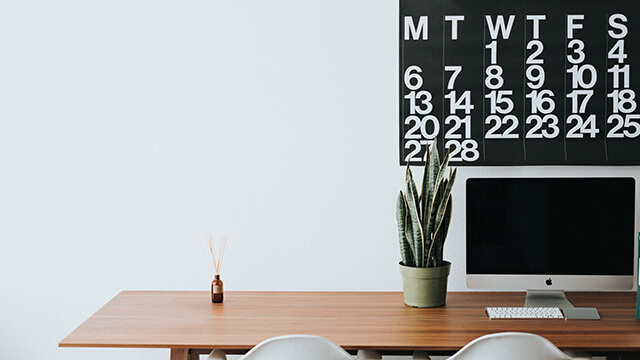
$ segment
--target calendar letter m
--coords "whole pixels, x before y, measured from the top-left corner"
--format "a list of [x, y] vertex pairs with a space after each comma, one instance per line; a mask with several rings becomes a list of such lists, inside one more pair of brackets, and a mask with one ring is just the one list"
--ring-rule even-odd
[[417, 25], [414, 22], [411, 16], [404, 16], [404, 40], [419, 40], [421, 36], [422, 40], [428, 40], [428, 16], [420, 16]]

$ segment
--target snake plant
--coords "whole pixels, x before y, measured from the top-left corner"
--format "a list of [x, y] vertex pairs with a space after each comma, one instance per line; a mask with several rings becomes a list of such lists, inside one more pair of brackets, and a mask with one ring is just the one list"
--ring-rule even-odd
[[398, 194], [396, 206], [396, 216], [398, 227], [402, 265], [413, 267], [440, 267], [443, 263], [443, 247], [447, 234], [450, 222], [452, 209], [452, 199], [451, 192], [456, 176], [457, 169], [450, 170], [448, 177], [445, 177], [449, 159], [448, 150], [442, 161], [440, 161], [435, 142], [430, 150], [427, 146], [421, 192], [419, 195], [409, 164], [406, 170], [406, 191]]

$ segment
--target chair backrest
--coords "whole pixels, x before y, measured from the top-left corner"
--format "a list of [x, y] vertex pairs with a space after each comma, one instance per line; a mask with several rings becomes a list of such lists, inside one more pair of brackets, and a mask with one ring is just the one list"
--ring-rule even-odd
[[466, 360], [470, 359], [477, 360], [511, 360], [515, 359], [520, 360], [570, 360], [571, 358], [558, 349], [553, 343], [543, 337], [534, 334], [514, 332], [505, 332], [486, 335], [478, 338], [469, 343], [452, 356], [449, 360]]
[[268, 339], [258, 344], [243, 356], [240, 360], [353, 360], [352, 356], [339, 346], [330, 340], [322, 337], [309, 335], [286, 335]]

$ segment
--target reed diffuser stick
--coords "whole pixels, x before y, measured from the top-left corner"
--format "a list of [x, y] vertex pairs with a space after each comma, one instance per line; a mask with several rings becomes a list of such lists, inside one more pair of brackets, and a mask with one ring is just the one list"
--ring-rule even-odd
[[214, 267], [215, 275], [219, 275], [222, 261], [224, 253], [226, 247], [227, 239], [226, 237], [222, 237], [220, 245], [220, 250], [216, 259], [216, 251], [213, 237], [208, 238], [208, 242], [211, 254]]

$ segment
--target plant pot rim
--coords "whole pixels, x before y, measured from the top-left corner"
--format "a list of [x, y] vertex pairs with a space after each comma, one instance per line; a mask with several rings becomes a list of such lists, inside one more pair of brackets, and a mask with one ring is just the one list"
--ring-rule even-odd
[[449, 276], [450, 272], [451, 264], [449, 261], [443, 261], [444, 266], [436, 267], [430, 267], [426, 268], [418, 267], [411, 267], [400, 264], [400, 271], [403, 277], [415, 278], [424, 279], [429, 279], [440, 278]]
[[443, 266], [437, 267], [425, 267], [407, 266], [402, 264], [402, 262], [399, 262], [399, 266], [402, 268], [409, 269], [435, 269], [449, 267], [451, 266], [451, 262], [446, 260], [443, 260]]

